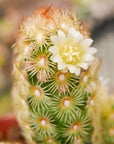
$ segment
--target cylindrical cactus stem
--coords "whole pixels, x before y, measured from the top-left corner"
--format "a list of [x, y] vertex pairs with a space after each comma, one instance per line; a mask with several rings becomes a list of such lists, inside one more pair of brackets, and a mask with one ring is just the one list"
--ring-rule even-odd
[[100, 96], [101, 113], [100, 120], [101, 118], [101, 125], [102, 131], [101, 131], [103, 142], [101, 143], [106, 144], [113, 144], [114, 142], [114, 95], [109, 95], [106, 90], [102, 87], [101, 86], [101, 91], [99, 96]]
[[91, 46], [93, 41], [90, 37], [86, 27], [81, 23], [77, 19], [73, 13], [69, 11], [62, 10], [53, 6], [48, 7], [42, 7], [34, 12], [32, 15], [27, 17], [21, 24], [18, 32], [18, 36], [15, 45], [13, 49], [13, 66], [12, 75], [14, 80], [13, 85], [12, 92], [15, 109], [18, 119], [24, 135], [28, 143], [32, 144], [35, 143], [50, 144], [48, 143], [57, 144], [88, 144], [92, 142], [94, 138], [97, 131], [97, 124], [99, 123], [99, 119], [94, 119], [95, 115], [99, 115], [97, 109], [98, 105], [97, 100], [97, 93], [99, 85], [99, 80], [97, 75], [97, 71], [100, 65], [99, 59], [93, 57], [97, 50]]

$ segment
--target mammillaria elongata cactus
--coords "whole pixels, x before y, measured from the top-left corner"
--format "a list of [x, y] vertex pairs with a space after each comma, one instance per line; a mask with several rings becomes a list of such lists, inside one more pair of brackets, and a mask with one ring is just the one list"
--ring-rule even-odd
[[94, 143], [98, 142], [101, 137], [98, 133], [100, 129], [98, 125], [100, 122], [99, 117], [100, 113], [98, 110], [99, 104], [98, 100], [99, 80], [97, 75], [97, 71], [100, 65], [99, 60], [93, 56], [97, 50], [91, 46], [92, 42], [86, 27], [82, 23], [78, 21], [74, 14], [70, 11], [66, 11], [50, 6], [48, 7], [43, 7], [37, 10], [30, 16], [25, 19], [20, 26], [16, 43], [13, 49], [13, 68], [12, 75], [14, 80], [13, 85], [12, 92], [15, 108], [16, 113], [21, 127], [24, 135], [28, 143], [32, 144], [35, 143], [50, 144], [48, 143], [57, 144], [85, 144]]

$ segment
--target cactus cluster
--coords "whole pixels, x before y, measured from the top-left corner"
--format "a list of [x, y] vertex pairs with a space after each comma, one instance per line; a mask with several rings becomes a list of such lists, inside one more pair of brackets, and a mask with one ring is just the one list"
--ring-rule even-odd
[[77, 20], [76, 16], [70, 11], [62, 10], [53, 6], [47, 7], [42, 7], [34, 12], [32, 15], [25, 18], [20, 25], [16, 42], [13, 47], [13, 59], [12, 64], [13, 68], [12, 73], [13, 81], [13, 85], [12, 92], [15, 109], [16, 114], [19, 122], [22, 129], [22, 132], [26, 139], [27, 143], [33, 144], [35, 143], [50, 144], [48, 143], [57, 144], [87, 144], [91, 143], [96, 144], [101, 144], [102, 140], [101, 127], [101, 113], [99, 97], [100, 82], [98, 76], [97, 72], [100, 66], [100, 60], [94, 57], [96, 49], [91, 46], [92, 42], [88, 31], [86, 27], [81, 22]]
[[114, 142], [114, 96], [109, 97], [111, 98], [107, 98], [106, 105], [103, 105], [103, 107], [102, 114], [103, 112], [102, 117], [102, 121], [103, 135], [102, 135], [104, 140], [104, 144], [109, 144], [107, 143], [113, 144]]
[[101, 108], [101, 118], [100, 116], [101, 122], [101, 130], [103, 142], [101, 143], [106, 144], [113, 144], [114, 142], [114, 95], [109, 95], [104, 87], [101, 86], [99, 95]]

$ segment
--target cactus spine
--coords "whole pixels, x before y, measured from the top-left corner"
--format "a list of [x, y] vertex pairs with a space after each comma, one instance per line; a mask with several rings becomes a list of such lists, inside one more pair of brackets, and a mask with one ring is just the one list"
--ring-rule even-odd
[[62, 10], [52, 6], [47, 7], [43, 7], [37, 10], [30, 16], [25, 19], [20, 26], [18, 33], [18, 37], [13, 49], [13, 68], [12, 75], [14, 80], [13, 85], [12, 92], [15, 109], [18, 119], [24, 135], [28, 143], [32, 144], [35, 143], [50, 144], [48, 143], [57, 144], [83, 144], [96, 143], [97, 140], [101, 138], [101, 137], [97, 135], [99, 130], [100, 129], [98, 125], [100, 122], [99, 117], [100, 113], [98, 111], [99, 104], [98, 102], [99, 80], [97, 75], [97, 71], [100, 65], [100, 61], [92, 55], [96, 52], [95, 48], [91, 47], [92, 41], [90, 37], [86, 27], [81, 23], [80, 23], [72, 12]]

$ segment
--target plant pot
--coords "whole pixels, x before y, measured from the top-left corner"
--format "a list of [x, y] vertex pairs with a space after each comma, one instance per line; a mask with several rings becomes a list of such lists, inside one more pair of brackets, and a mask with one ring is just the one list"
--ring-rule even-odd
[[17, 121], [16, 116], [13, 114], [6, 114], [2, 116], [0, 116], [0, 141], [4, 141], [13, 142], [13, 143], [15, 142], [19, 142], [24, 144], [25, 143], [23, 138], [21, 134], [21, 129], [20, 131], [19, 125]]

